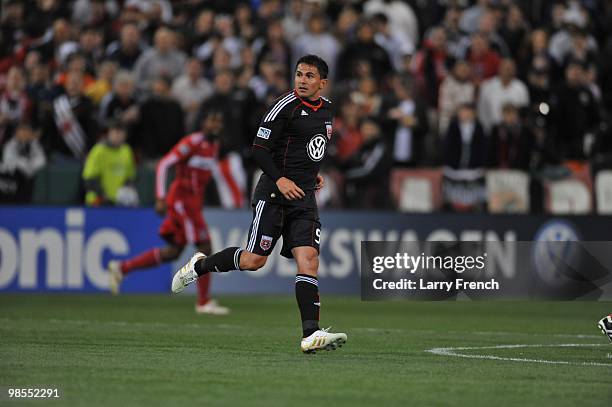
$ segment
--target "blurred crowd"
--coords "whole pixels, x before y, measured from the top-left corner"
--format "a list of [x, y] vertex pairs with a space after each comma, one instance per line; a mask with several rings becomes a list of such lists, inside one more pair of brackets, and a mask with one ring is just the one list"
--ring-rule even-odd
[[[325, 168], [335, 188], [331, 202], [340, 207], [390, 207], [388, 176], [393, 169], [409, 167], [508, 168], [531, 172], [569, 160], [589, 161], [597, 168], [612, 167], [612, 137], [610, 126], [612, 107], [612, 5], [610, 1], [450, 0], [369, 0], [364, 2], [348, 0], [184, 0], [180, 1], [158, 0], [1, 0], [0, 65], [0, 147], [3, 151], [2, 171], [18, 171], [29, 180], [45, 165], [85, 161], [95, 144], [129, 147], [125, 166], [157, 161], [183, 136], [199, 128], [199, 118], [211, 105], [225, 112], [224, 150], [237, 155], [246, 180], [251, 180], [256, 167], [251, 159], [250, 146], [264, 109], [292, 85], [293, 64], [301, 55], [314, 53], [324, 58], [330, 66], [330, 85], [326, 92], [336, 108], [334, 131]], [[107, 136], [111, 127], [126, 133], [110, 143]]]

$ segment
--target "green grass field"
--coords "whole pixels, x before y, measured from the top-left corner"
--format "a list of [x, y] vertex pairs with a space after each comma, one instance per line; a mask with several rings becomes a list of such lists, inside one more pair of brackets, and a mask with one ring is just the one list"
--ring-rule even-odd
[[[612, 406], [612, 345], [595, 327], [597, 319], [612, 311], [612, 303], [590, 302], [392, 302], [364, 303], [355, 298], [324, 296], [321, 321], [349, 334], [347, 345], [338, 351], [304, 355], [299, 352], [299, 317], [292, 297], [221, 297], [233, 309], [229, 317], [196, 316], [191, 297], [145, 296], [9, 295], [0, 295], [0, 371], [1, 405], [93, 405], [312, 406], [366, 405], [437, 406]], [[5, 396], [8, 387], [59, 387], [62, 397], [57, 400], [10, 400]]]

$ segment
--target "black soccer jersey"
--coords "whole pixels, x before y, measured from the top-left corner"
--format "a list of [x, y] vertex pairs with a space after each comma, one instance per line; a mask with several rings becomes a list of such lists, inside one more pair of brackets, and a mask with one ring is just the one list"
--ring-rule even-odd
[[332, 115], [331, 102], [324, 98], [314, 102], [301, 99], [294, 90], [285, 94], [280, 98], [265, 112], [253, 143], [254, 148], [264, 148], [270, 151], [275, 165], [280, 171], [281, 175], [293, 181], [305, 192], [306, 196], [299, 200], [289, 201], [282, 197], [275, 184], [267, 175], [263, 174], [257, 185], [254, 196], [254, 202], [260, 199], [286, 204], [304, 206], [316, 206], [314, 194], [317, 176], [329, 141], [332, 133]]

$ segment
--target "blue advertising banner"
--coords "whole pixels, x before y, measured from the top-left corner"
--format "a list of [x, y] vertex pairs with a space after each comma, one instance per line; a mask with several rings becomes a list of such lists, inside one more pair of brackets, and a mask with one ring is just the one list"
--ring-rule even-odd
[[[163, 243], [157, 233], [161, 220], [151, 209], [86, 208], [0, 207], [0, 292], [68, 291], [79, 292], [102, 292], [108, 290], [108, 275], [104, 266], [112, 258], [126, 258]], [[519, 272], [512, 242], [573, 240], [608, 241], [612, 228], [612, 217], [598, 216], [580, 216], [557, 218], [536, 215], [410, 214], [352, 211], [323, 211], [321, 215], [322, 229], [319, 275], [322, 293], [360, 294], [359, 270], [361, 241], [486, 241], [491, 271], [509, 276]], [[296, 270], [295, 263], [278, 255], [280, 243], [263, 269], [257, 271], [216, 274], [213, 280], [213, 291], [219, 293], [292, 293]], [[231, 211], [207, 208], [204, 212], [209, 227], [214, 251], [229, 246], [244, 246], [251, 219], [251, 212], [247, 210]], [[122, 287], [123, 293], [169, 292], [172, 272], [192, 254], [193, 248], [187, 248], [178, 262], [143, 271], [135, 271], [126, 278]]]

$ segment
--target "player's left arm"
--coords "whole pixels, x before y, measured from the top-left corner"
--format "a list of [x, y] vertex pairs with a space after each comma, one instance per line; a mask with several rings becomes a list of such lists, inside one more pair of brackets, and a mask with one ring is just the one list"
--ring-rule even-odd
[[315, 189], [318, 190], [324, 187], [325, 183], [325, 181], [324, 177], [320, 174], [318, 174], [316, 178], [316, 182]]

